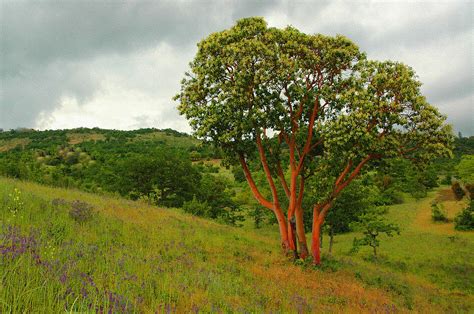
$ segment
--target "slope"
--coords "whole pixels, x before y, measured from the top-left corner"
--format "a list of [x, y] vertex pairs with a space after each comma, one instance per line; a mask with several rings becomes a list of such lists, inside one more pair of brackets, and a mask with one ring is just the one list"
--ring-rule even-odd
[[[0, 256], [0, 312], [25, 312], [52, 313], [68, 311], [159, 312], [353, 312], [405, 312], [409, 310], [434, 313], [453, 309], [453, 304], [436, 304], [417, 296], [412, 304], [406, 305], [399, 296], [383, 287], [374, 288], [357, 279], [350, 267], [316, 270], [294, 265], [280, 254], [276, 239], [249, 231], [222, 225], [181, 213], [177, 210], [156, 208], [140, 203], [117, 198], [103, 197], [74, 190], [52, 188], [30, 183], [0, 178], [0, 217], [1, 221]], [[453, 296], [437, 287], [415, 281], [425, 291], [432, 295], [440, 295], [443, 300]], [[85, 219], [86, 203], [94, 206], [93, 215], [89, 220]], [[453, 303], [460, 302], [459, 311], [467, 310], [462, 297], [453, 298]]]

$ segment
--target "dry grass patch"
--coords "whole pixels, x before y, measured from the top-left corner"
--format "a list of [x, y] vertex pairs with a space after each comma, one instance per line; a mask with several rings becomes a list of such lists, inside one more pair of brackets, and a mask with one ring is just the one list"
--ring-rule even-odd
[[435, 199], [438, 203], [442, 205], [444, 210], [446, 211], [449, 222], [445, 223], [439, 223], [433, 222], [431, 209], [432, 199], [428, 198], [424, 199], [420, 205], [416, 216], [413, 222], [413, 227], [422, 231], [438, 234], [443, 234], [452, 235], [462, 233], [455, 230], [453, 221], [455, 216], [467, 205], [466, 198], [460, 201], [456, 201], [452, 192], [450, 189], [443, 189], [438, 191], [438, 195]]
[[4, 140], [0, 140], [0, 152], [5, 152], [15, 148], [19, 146], [23, 146], [21, 147], [23, 148], [31, 142], [31, 140], [27, 138], [17, 138], [19, 139]]
[[105, 140], [105, 136], [103, 134], [95, 133], [69, 133], [67, 134], [68, 142], [69, 144], [73, 145], [88, 141], [101, 141]]

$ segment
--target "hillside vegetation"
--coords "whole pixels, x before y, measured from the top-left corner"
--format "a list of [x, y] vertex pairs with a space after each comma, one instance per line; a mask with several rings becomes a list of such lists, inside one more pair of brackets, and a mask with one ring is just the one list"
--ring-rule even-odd
[[[323, 229], [322, 242], [322, 267], [315, 267], [306, 259], [285, 257], [280, 248], [275, 217], [255, 201], [240, 168], [227, 165], [220, 151], [187, 135], [171, 130], [146, 129], [131, 131], [92, 129], [46, 131], [20, 130], [0, 132], [0, 303], [0, 312], [39, 312], [50, 313], [67, 311], [118, 312], [379, 312], [398, 312], [415, 311], [428, 313], [467, 312], [473, 311], [474, 235], [472, 213], [473, 137], [456, 139], [455, 159], [439, 159], [427, 168], [416, 168], [404, 159], [393, 159], [370, 168], [338, 197]], [[363, 246], [355, 253], [354, 238], [363, 239], [361, 225], [372, 211], [377, 212], [377, 219], [401, 231], [393, 237], [378, 235], [377, 257], [371, 247]], [[250, 170], [265, 197], [270, 197], [271, 191], [265, 187], [266, 178], [258, 157], [247, 159]], [[319, 179], [306, 182], [311, 191], [320, 189]], [[312, 192], [301, 201], [304, 208], [311, 208]], [[311, 222], [311, 211], [306, 211], [306, 222]], [[441, 221], [433, 221], [435, 208]], [[307, 234], [311, 229], [310, 223], [305, 226]], [[282, 197], [282, 206], [289, 206]]]
[[[25, 312], [52, 313], [68, 311], [159, 312], [342, 312], [404, 312], [413, 310], [428, 313], [469, 312], [473, 310], [473, 271], [474, 233], [447, 231], [423, 218], [430, 199], [437, 197], [438, 192], [430, 193], [429, 198], [391, 207], [388, 218], [403, 224], [402, 237], [384, 240], [382, 259], [374, 261], [363, 251], [357, 254], [347, 253], [354, 234], [347, 234], [337, 238], [337, 249], [325, 268], [316, 270], [299, 263], [294, 265], [281, 255], [274, 232], [265, 228], [257, 233], [251, 230], [226, 226], [185, 214], [177, 210], [158, 208], [143, 203], [50, 187], [8, 179], [0, 179], [1, 261], [0, 312]], [[89, 216], [88, 204], [94, 208]]]

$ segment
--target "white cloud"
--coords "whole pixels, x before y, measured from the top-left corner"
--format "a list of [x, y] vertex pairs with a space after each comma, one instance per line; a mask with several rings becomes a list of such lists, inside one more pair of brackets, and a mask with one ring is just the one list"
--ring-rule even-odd
[[81, 103], [75, 97], [65, 96], [60, 99], [60, 105], [51, 112], [43, 111], [37, 121], [36, 128], [43, 129], [50, 129], [80, 127], [99, 127], [117, 129], [130, 129], [141, 127], [173, 128], [183, 131], [191, 131], [184, 118], [180, 117], [176, 108], [176, 104], [172, 99], [173, 94], [179, 90], [179, 82], [186, 68], [182, 61], [192, 56], [192, 52], [182, 52], [163, 42], [156, 47], [125, 56], [100, 57], [86, 66], [83, 71], [90, 73], [96, 81], [101, 82], [93, 98]]

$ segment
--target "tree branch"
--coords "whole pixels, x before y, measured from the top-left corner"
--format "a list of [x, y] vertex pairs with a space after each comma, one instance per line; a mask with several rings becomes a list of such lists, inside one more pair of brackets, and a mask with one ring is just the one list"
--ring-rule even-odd
[[273, 180], [269, 166], [267, 161], [259, 132], [256, 132], [256, 141], [258, 150], [260, 157], [261, 163], [263, 167], [268, 183], [269, 183], [275, 208], [279, 208], [279, 201], [277, 192], [276, 187]]
[[284, 175], [283, 169], [282, 169], [280, 161], [278, 159], [277, 164], [277, 170], [279, 179], [287, 197], [289, 198], [290, 197], [290, 193], [288, 185]]
[[241, 165], [244, 172], [244, 174], [253, 194], [257, 201], [263, 206], [273, 211], [273, 206], [272, 202], [268, 201], [260, 192], [257, 187], [254, 180], [253, 179], [250, 170], [249, 170], [243, 154], [239, 154], [239, 160]]

